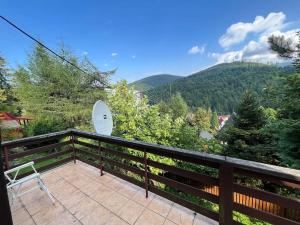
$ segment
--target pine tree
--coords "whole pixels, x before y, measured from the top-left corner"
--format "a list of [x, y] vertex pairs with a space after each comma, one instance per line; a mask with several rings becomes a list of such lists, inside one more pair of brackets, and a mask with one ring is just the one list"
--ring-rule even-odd
[[292, 40], [286, 39], [282, 36], [272, 36], [269, 38], [270, 48], [275, 52], [281, 57], [293, 60], [293, 64], [299, 74], [294, 74], [290, 75], [283, 79], [282, 86], [277, 88], [277, 89], [282, 91], [275, 93], [279, 99], [279, 118], [277, 122], [276, 121], [272, 127], [272, 130], [277, 139], [278, 148], [280, 157], [283, 164], [287, 165], [294, 168], [300, 169], [300, 122], [300, 32], [297, 32], [298, 38], [298, 43], [295, 45], [292, 44]]
[[17, 114], [18, 112], [15, 102], [16, 102], [16, 100], [13, 94], [11, 85], [10, 84], [8, 81], [9, 79], [9, 72], [6, 66], [6, 62], [5, 59], [0, 56], [0, 100], [1, 104], [0, 107], [0, 111], [7, 111], [12, 113]]
[[225, 150], [225, 154], [229, 156], [250, 160], [258, 161], [268, 163], [276, 163], [276, 157], [274, 157], [274, 149], [269, 145], [271, 140], [268, 134], [265, 134], [262, 129], [265, 124], [263, 111], [253, 93], [249, 91], [246, 91], [239, 105], [238, 105], [236, 113], [233, 117], [233, 124], [229, 126], [224, 130], [220, 136], [221, 140], [227, 143]]
[[254, 96], [252, 92], [248, 91], [246, 91], [242, 99], [242, 100], [238, 106], [236, 112], [237, 114], [234, 119], [235, 126], [240, 129], [248, 130], [253, 129], [257, 129], [261, 128], [264, 124], [264, 116], [262, 108], [260, 108], [259, 104], [255, 96]]

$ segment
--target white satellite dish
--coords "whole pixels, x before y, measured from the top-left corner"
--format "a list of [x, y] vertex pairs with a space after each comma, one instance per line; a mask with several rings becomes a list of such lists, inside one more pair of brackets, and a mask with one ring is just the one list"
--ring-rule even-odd
[[93, 108], [92, 117], [93, 124], [95, 129], [98, 134], [109, 135], [111, 135], [113, 126], [112, 114], [109, 108], [103, 101], [99, 100], [94, 104]]

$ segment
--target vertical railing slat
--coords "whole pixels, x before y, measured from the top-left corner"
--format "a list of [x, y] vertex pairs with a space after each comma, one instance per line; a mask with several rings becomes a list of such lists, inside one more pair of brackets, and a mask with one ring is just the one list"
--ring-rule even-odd
[[99, 163], [100, 171], [100, 176], [103, 176], [103, 158], [102, 154], [103, 154], [101, 143], [102, 142], [98, 141], [99, 151], [100, 158], [98, 159], [100, 159]]
[[145, 175], [144, 179], [145, 185], [145, 189], [146, 193], [145, 194], [146, 198], [148, 198], [148, 185], [149, 181], [148, 176], [148, 162], [147, 153], [148, 152], [144, 151], [144, 167]]

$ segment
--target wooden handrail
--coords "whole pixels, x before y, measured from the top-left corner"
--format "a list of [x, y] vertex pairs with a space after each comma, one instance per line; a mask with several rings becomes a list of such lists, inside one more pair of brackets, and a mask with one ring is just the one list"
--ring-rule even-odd
[[[300, 170], [298, 170], [238, 159], [224, 156], [198, 152], [194, 152], [184, 149], [170, 147], [117, 137], [101, 135], [94, 133], [81, 131], [73, 129], [11, 141], [3, 142], [2, 146], [5, 150], [3, 153], [6, 160], [6, 169], [10, 168], [11, 161], [15, 159], [45, 151], [51, 148], [60, 147], [68, 144], [71, 148], [68, 150], [62, 150], [48, 156], [42, 157], [35, 159], [39, 162], [52, 157], [61, 156], [66, 156], [68, 157], [40, 169], [45, 170], [66, 162], [80, 160], [100, 169], [100, 174], [103, 175], [103, 170], [107, 171], [128, 181], [136, 184], [144, 188], [147, 196], [149, 190], [218, 221], [221, 225], [236, 224], [240, 224], [236, 221], [233, 221], [233, 210], [276, 224], [284, 221], [290, 224], [296, 224], [300, 225], [300, 221], [295, 221], [288, 219], [283, 216], [254, 208], [248, 205], [242, 204], [234, 201], [234, 194], [247, 195], [247, 191], [252, 191], [248, 196], [295, 210], [300, 209], [300, 202], [296, 200], [287, 198], [280, 195], [267, 192], [258, 189], [254, 189], [240, 185], [234, 183], [234, 176], [239, 175], [268, 181], [274, 183], [298, 189], [300, 189]], [[201, 165], [213, 168], [218, 176], [213, 177], [163, 163], [149, 158], [152, 154], [198, 165]], [[219, 205], [219, 213], [210, 211], [194, 203], [174, 195], [161, 190], [155, 186], [153, 182], [158, 182], [190, 195], [215, 203]], [[155, 168], [189, 180], [194, 182], [188, 182], [176, 180], [165, 176], [161, 174], [156, 174], [152, 173], [150, 168]], [[9, 150], [21, 146], [29, 146], [40, 142], [42, 146], [19, 153], [9, 154]], [[101, 143], [105, 143], [118, 146], [137, 150], [138, 155], [134, 155], [108, 147], [104, 147]], [[213, 194], [199, 188], [199, 184], [216, 186], [218, 190], [218, 194]], [[139, 181], [120, 172], [121, 171], [129, 171], [140, 177]], [[63, 140], [65, 141], [53, 144], [48, 143], [52, 140]], [[84, 139], [94, 140], [96, 144], [84, 142]], [[121, 169], [118, 173], [114, 168]], [[88, 155], [90, 160], [83, 157]], [[106, 167], [107, 164], [113, 168], [111, 168]], [[71, 152], [73, 156], [68, 156]], [[195, 182], [198, 184], [194, 187]], [[277, 218], [279, 222], [275, 222]], [[65, 139], [68, 136], [69, 140]]]

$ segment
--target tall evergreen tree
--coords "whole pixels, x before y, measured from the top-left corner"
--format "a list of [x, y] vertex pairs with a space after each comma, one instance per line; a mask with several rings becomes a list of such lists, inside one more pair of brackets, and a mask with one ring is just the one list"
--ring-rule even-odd
[[8, 82], [10, 73], [6, 66], [6, 62], [4, 58], [0, 56], [0, 100], [1, 104], [0, 107], [0, 111], [8, 111], [12, 113], [17, 114], [18, 112], [15, 102], [16, 102], [16, 98], [14, 97], [10, 83]]
[[283, 79], [283, 83], [281, 83], [282, 86], [277, 88], [277, 90], [282, 90], [274, 93], [278, 95], [277, 96], [276, 101], [279, 97], [279, 117], [278, 121], [273, 124], [272, 129], [277, 139], [278, 147], [279, 151], [279, 155], [283, 164], [299, 169], [300, 167], [300, 105], [300, 30], [297, 34], [299, 39], [296, 45], [292, 44], [292, 40], [286, 39], [282, 36], [272, 36], [269, 38], [270, 48], [274, 51], [281, 57], [293, 60], [293, 64], [295, 67], [298, 73], [290, 75]]
[[81, 60], [62, 47], [61, 51], [61, 55], [85, 71], [85, 73], [63, 62], [58, 58], [51, 55], [41, 46], [38, 44], [29, 58], [27, 67], [20, 67], [14, 74], [14, 81], [16, 93], [26, 113], [35, 117], [50, 115], [54, 117], [61, 118], [70, 126], [88, 125], [90, 121], [90, 117], [92, 106], [97, 99], [104, 99], [105, 93], [102, 87], [98, 84], [106, 81], [106, 75], [98, 71], [96, 67], [85, 58]]
[[182, 97], [180, 93], [178, 91], [176, 94], [172, 96], [169, 103], [167, 104], [169, 107], [173, 116], [173, 119], [176, 119], [180, 117], [185, 118], [188, 112], [188, 106], [184, 99]]
[[246, 91], [239, 105], [238, 105], [236, 113], [233, 117], [233, 124], [227, 127], [222, 133], [220, 137], [223, 141], [227, 143], [225, 150], [226, 155], [245, 159], [263, 162], [268, 163], [275, 163], [277, 158], [273, 157], [274, 155], [274, 148], [270, 147], [270, 136], [261, 131], [265, 124], [263, 111], [253, 93], [249, 91]]

